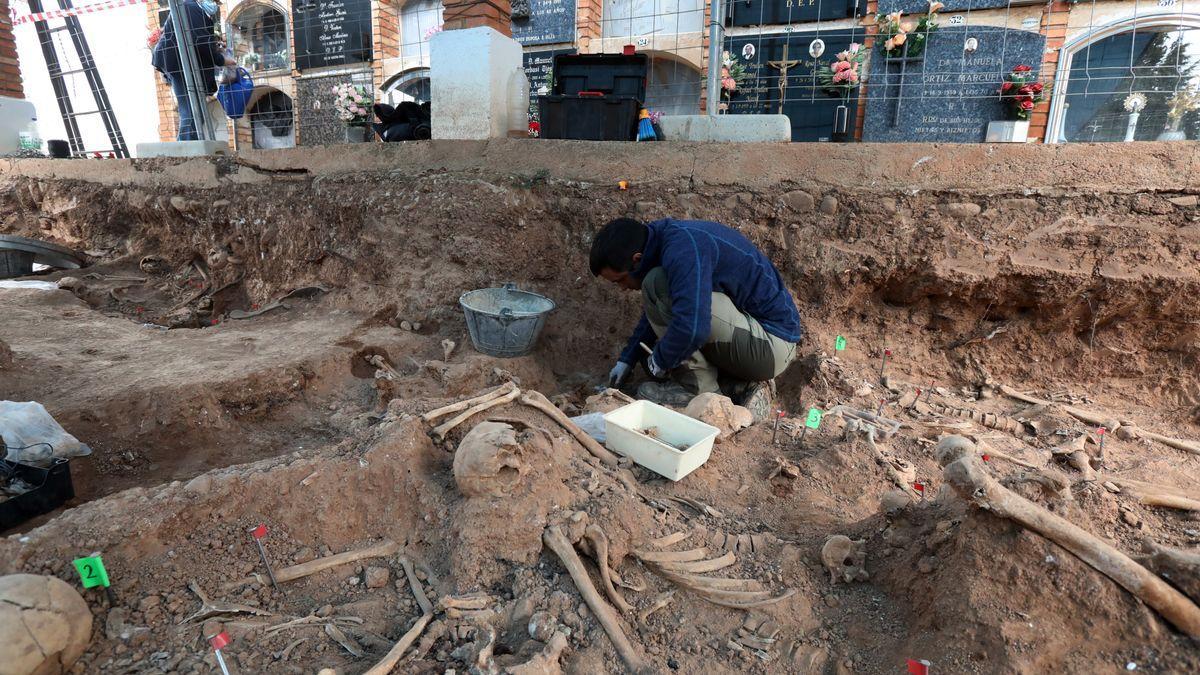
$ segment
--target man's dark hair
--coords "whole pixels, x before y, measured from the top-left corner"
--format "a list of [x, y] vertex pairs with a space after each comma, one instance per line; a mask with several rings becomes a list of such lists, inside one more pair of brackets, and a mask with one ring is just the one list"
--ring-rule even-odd
[[635, 254], [643, 252], [648, 235], [647, 227], [639, 221], [629, 218], [618, 218], [607, 223], [595, 236], [590, 253], [590, 268], [593, 276], [599, 276], [602, 270], [607, 268], [619, 273], [631, 271], [633, 264], [632, 258]]

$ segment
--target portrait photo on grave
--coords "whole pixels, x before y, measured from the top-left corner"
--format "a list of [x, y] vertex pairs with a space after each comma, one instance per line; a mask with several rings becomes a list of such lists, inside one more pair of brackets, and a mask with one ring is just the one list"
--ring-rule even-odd
[[[866, 35], [861, 28], [822, 31], [736, 36], [726, 38], [726, 51], [734, 56], [745, 54], [747, 46], [753, 46], [751, 57], [740, 59], [745, 74], [738, 94], [729, 101], [727, 114], [784, 114], [790, 119], [793, 141], [823, 141], [846, 140], [853, 135], [853, 125], [858, 105], [858, 95], [845, 96], [843, 91], [831, 91], [822, 83], [821, 72], [833, 66], [838, 54], [848, 51], [852, 44], [861, 44]], [[819, 40], [824, 49], [814, 50], [812, 45]], [[819, 51], [822, 55], [815, 58], [809, 55], [813, 51]]]
[[[1036, 72], [1041, 66], [1047, 38], [1036, 32], [992, 26], [944, 25], [929, 35], [922, 58], [886, 62], [878, 45], [872, 52], [862, 140], [877, 142], [942, 142], [975, 143], [985, 141], [988, 122], [1010, 118], [1000, 92], [1001, 86], [1014, 67], [1025, 64]], [[969, 38], [975, 38], [975, 51], [965, 51], [964, 46]]]

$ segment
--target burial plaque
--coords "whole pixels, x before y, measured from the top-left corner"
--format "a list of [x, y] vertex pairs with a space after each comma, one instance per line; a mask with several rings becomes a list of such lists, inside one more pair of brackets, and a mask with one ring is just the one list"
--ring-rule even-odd
[[303, 69], [359, 63], [371, 60], [372, 31], [371, 24], [371, 0], [295, 0], [292, 5], [292, 17], [297, 69]]
[[[904, 61], [884, 59], [881, 44], [871, 55], [863, 140], [889, 142], [984, 142], [988, 121], [1008, 119], [998, 92], [1005, 77], [1014, 66], [1025, 64], [1040, 69], [1046, 38], [1035, 32], [986, 26], [945, 26], [929, 36], [925, 52], [921, 58]], [[964, 51], [967, 38], [976, 38], [979, 47], [973, 52]]]
[[[849, 123], [848, 129], [852, 133], [857, 107], [857, 89], [845, 100], [839, 96], [831, 96], [824, 91], [817, 77], [817, 69], [834, 61], [837, 53], [846, 50], [851, 42], [861, 42], [864, 36], [861, 32], [852, 29], [801, 33], [797, 32], [773, 35], [733, 37], [726, 40], [726, 50], [745, 67], [746, 77], [728, 106], [728, 114], [778, 114], [782, 99], [782, 111], [791, 121], [793, 141], [832, 141], [839, 106], [846, 106], [841, 112]], [[823, 41], [824, 50], [818, 58], [810, 56], [813, 40]]]
[[531, 12], [528, 18], [514, 18], [511, 22], [512, 37], [522, 45], [537, 45], [563, 43], [573, 43], [575, 39], [575, 0], [531, 0]]
[[736, 0], [727, 4], [728, 11], [727, 25], [734, 26], [769, 25], [784, 25], [850, 17], [865, 13], [866, 0]]
[[550, 50], [526, 51], [523, 55], [523, 67], [530, 84], [530, 102], [529, 111], [531, 116], [536, 116], [538, 112], [538, 104], [537, 99], [539, 89], [543, 87], [550, 89], [554, 58], [556, 55], [575, 54], [575, 49], [552, 49]]

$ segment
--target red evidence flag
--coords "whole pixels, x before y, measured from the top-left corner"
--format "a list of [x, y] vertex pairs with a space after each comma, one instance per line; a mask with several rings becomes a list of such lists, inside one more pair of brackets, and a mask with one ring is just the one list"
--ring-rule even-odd
[[214, 651], [218, 651], [222, 649], [230, 643], [230, 638], [227, 632], [223, 631], [218, 634], [210, 638], [209, 641]]
[[908, 672], [912, 675], [928, 675], [930, 662], [926, 660], [920, 660], [908, 659], [907, 662]]
[[267, 530], [265, 524], [259, 524], [252, 532], [252, 536], [256, 539], [260, 539], [266, 536]]

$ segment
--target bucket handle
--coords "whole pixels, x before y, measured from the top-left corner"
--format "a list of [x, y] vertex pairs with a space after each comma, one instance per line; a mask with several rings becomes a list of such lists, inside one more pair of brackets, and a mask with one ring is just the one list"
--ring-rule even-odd
[[500, 310], [499, 315], [499, 319], [502, 324], [507, 325], [514, 321], [515, 317], [513, 312], [510, 308], [506, 307]]

